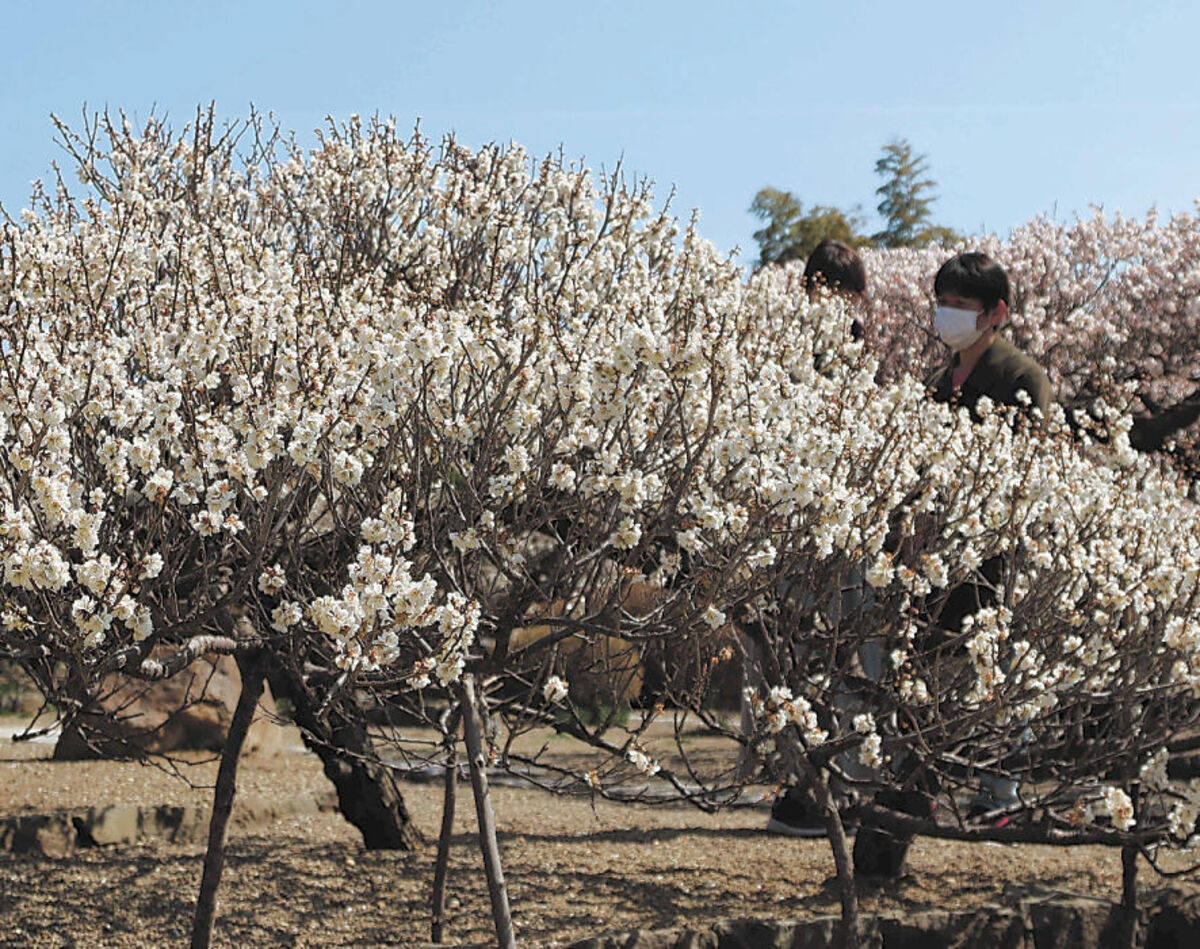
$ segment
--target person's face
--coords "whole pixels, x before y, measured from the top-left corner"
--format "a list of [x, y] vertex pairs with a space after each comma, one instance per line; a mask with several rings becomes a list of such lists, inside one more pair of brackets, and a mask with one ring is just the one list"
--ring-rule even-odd
[[987, 311], [982, 301], [951, 292], [947, 292], [938, 296], [936, 300], [937, 305], [962, 310], [968, 310], [976, 313], [976, 329], [982, 332], [990, 329], [994, 329], [1003, 323], [1006, 313], [1006, 306], [1003, 300], [999, 301], [992, 311]]

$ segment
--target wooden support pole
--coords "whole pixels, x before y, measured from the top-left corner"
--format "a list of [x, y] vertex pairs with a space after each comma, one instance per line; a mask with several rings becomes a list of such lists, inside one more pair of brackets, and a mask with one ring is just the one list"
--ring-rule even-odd
[[497, 945], [502, 949], [516, 949], [516, 942], [501, 864], [494, 820], [486, 774], [487, 757], [484, 746], [482, 725], [477, 704], [473, 677], [465, 675], [462, 680], [460, 695], [467, 749], [479, 827], [479, 833], [497, 937]]

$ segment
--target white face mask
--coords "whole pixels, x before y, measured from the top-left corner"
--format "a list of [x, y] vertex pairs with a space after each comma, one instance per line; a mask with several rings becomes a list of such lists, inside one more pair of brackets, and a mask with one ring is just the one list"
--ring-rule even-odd
[[984, 332], [975, 327], [980, 314], [976, 311], [945, 306], [937, 306], [934, 315], [934, 324], [939, 337], [955, 352], [968, 348], [980, 339]]

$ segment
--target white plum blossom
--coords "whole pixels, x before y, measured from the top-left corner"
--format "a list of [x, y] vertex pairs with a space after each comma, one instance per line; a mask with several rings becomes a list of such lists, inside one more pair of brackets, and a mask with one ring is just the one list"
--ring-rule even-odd
[[900, 695], [906, 701], [923, 704], [929, 701], [930, 697], [926, 683], [922, 678], [903, 678], [900, 685]]
[[549, 704], [558, 704], [565, 700], [569, 692], [567, 684], [559, 675], [551, 675], [547, 679], [543, 686], [543, 697]]
[[873, 733], [866, 736], [859, 747], [858, 756], [860, 763], [869, 768], [877, 769], [883, 766], [884, 760], [882, 753], [882, 738], [877, 734]]
[[853, 725], [854, 731], [860, 734], [866, 735], [875, 731], [875, 723], [873, 715], [869, 712], [856, 715], [853, 720]]
[[271, 612], [271, 622], [272, 628], [281, 633], [286, 631], [297, 624], [303, 617], [303, 610], [299, 603], [292, 601], [285, 601], [276, 606]]
[[661, 770], [660, 764], [650, 758], [641, 750], [631, 746], [626, 753], [627, 760], [642, 774], [648, 777], [653, 776]]
[[1107, 787], [1102, 790], [1102, 800], [1103, 812], [1112, 820], [1113, 826], [1119, 830], [1125, 831], [1131, 829], [1135, 824], [1133, 802], [1124, 790], [1113, 787]]
[[341, 451], [334, 457], [331, 467], [331, 472], [334, 479], [338, 484], [352, 486], [357, 485], [362, 476], [364, 468], [362, 461], [358, 458], [346, 451]]
[[164, 564], [164, 560], [161, 554], [156, 551], [152, 551], [143, 558], [139, 573], [139, 577], [144, 580], [154, 579], [161, 574]]
[[[29, 583], [34, 587], [50, 591], [61, 591], [68, 585], [70, 578], [69, 564], [57, 547], [45, 541], [38, 541], [23, 557]], [[17, 583], [22, 587], [26, 584]]]
[[513, 475], [521, 475], [525, 473], [529, 470], [529, 456], [528, 451], [523, 445], [514, 445], [506, 451], [504, 458], [504, 462]]
[[414, 664], [411, 675], [411, 683], [413, 688], [419, 690], [427, 688], [431, 682], [430, 676], [436, 665], [436, 661], [433, 657], [427, 656], [420, 659]]
[[949, 582], [949, 578], [944, 561], [939, 556], [926, 554], [922, 558], [922, 568], [930, 583], [935, 587], [946, 587]]
[[623, 550], [629, 550], [636, 546], [642, 535], [641, 525], [631, 518], [627, 517], [622, 519], [611, 539], [614, 547]]
[[577, 475], [575, 469], [561, 461], [556, 461], [552, 466], [548, 480], [551, 486], [558, 490], [570, 492], [575, 489], [577, 481]]
[[172, 489], [175, 479], [173, 471], [169, 469], [159, 468], [146, 480], [143, 491], [146, 497], [152, 502], [161, 503], [166, 500]]
[[102, 554], [98, 557], [88, 560], [76, 567], [76, 575], [78, 582], [95, 596], [102, 597], [107, 589], [114, 570], [114, 565], [108, 554]]
[[479, 549], [481, 542], [477, 533], [473, 528], [469, 528], [462, 531], [456, 532], [450, 532], [449, 538], [454, 549], [462, 553], [467, 553], [471, 551]]
[[1196, 833], [1197, 822], [1200, 818], [1200, 801], [1193, 798], [1188, 800], [1177, 802], [1172, 808], [1168, 818], [1168, 825], [1171, 836], [1182, 841], [1191, 841]]
[[84, 648], [94, 648], [102, 645], [113, 620], [110, 613], [89, 596], [83, 595], [73, 601], [71, 609], [74, 623], [84, 638]]
[[154, 627], [152, 614], [150, 608], [144, 604], [138, 604], [135, 608], [133, 615], [130, 620], [125, 621], [132, 634], [134, 642], [141, 642], [147, 639], [153, 632]]
[[287, 580], [284, 568], [278, 564], [273, 564], [262, 571], [259, 575], [257, 582], [258, 589], [262, 592], [271, 595], [279, 593], [285, 587]]
[[357, 597], [352, 595], [343, 600], [327, 595], [315, 598], [308, 607], [309, 617], [320, 631], [330, 636], [344, 636], [358, 628], [362, 622], [362, 616], [357, 604]]
[[878, 588], [886, 587], [892, 580], [894, 573], [892, 562], [892, 557], [889, 553], [881, 552], [867, 572], [865, 577], [867, 582], [873, 587]]
[[1179, 616], [1173, 616], [1168, 619], [1164, 630], [1163, 639], [1167, 646], [1190, 654], [1200, 649], [1200, 624]]
[[367, 544], [377, 544], [387, 539], [389, 535], [387, 523], [383, 519], [371, 517], [364, 519], [360, 527], [360, 535]]
[[1164, 747], [1154, 754], [1142, 767], [1139, 773], [1139, 780], [1149, 788], [1158, 791], [1165, 790], [1169, 784], [1168, 773], [1167, 769], [1169, 758], [1168, 750]]
[[104, 518], [104, 512], [91, 512], [78, 509], [71, 513], [74, 526], [74, 538], [75, 544], [85, 556], [93, 556], [100, 541], [99, 530]]
[[756, 696], [751, 696], [752, 705], [760, 709], [765, 716], [768, 729], [771, 733], [779, 733], [790, 724], [798, 726], [806, 743], [811, 746], [819, 746], [827, 740], [828, 733], [820, 728], [816, 714], [810, 702], [803, 697], [796, 697], [785, 687], [777, 686], [770, 689], [765, 703]]

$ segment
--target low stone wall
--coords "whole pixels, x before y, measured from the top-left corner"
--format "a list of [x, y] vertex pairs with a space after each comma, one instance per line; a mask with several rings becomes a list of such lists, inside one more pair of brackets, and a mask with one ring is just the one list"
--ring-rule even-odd
[[[862, 949], [1098, 949], [1119, 945], [1124, 923], [1120, 906], [1104, 900], [1077, 898], [1022, 900], [1014, 906], [986, 906], [973, 911], [900, 913], [866, 917], [860, 921]], [[571, 943], [566, 949], [834, 949], [840, 945], [840, 918], [827, 916], [806, 920], [739, 919], [722, 921], [703, 929], [643, 930], [604, 934]], [[1139, 912], [1140, 944], [1145, 949], [1181, 949], [1200, 945], [1200, 888], [1166, 890]]]
[[[49, 813], [0, 817], [0, 852], [57, 857], [68, 856], [80, 848], [131, 843], [151, 839], [172, 843], [195, 843], [207, 839], [210, 810], [205, 807], [174, 805], [145, 806], [118, 804], [99, 808], [73, 809]], [[237, 799], [232, 817], [235, 826], [248, 827], [267, 824], [281, 817], [337, 810], [336, 799], [331, 791], [317, 795], [305, 794], [282, 800]]]

